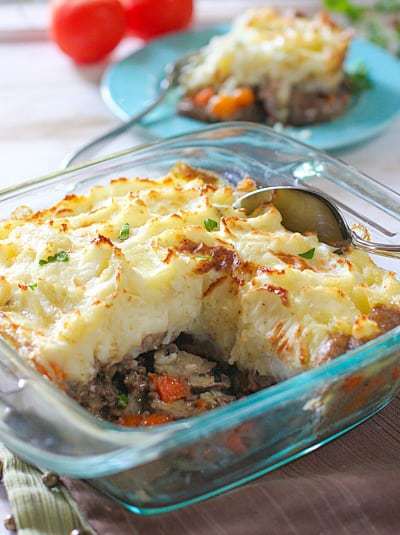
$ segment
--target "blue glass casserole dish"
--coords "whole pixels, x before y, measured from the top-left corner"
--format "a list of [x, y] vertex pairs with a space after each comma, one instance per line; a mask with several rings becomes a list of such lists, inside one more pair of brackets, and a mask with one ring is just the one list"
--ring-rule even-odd
[[[316, 369], [304, 373], [226, 406], [196, 417], [153, 428], [127, 429], [96, 419], [25, 363], [4, 341], [0, 340], [0, 440], [15, 453], [37, 466], [69, 476], [83, 479], [120, 502], [132, 511], [143, 514], [166, 512], [231, 489], [272, 470], [328, 442], [376, 413], [392, 399], [400, 387], [400, 327]], [[396, 242], [400, 228], [400, 195], [335, 159], [262, 126], [243, 123], [228, 123], [208, 128], [202, 131], [122, 152], [83, 166], [50, 175], [0, 192], [0, 200], [3, 218], [22, 203], [38, 210], [69, 193], [83, 193], [93, 186], [119, 176], [161, 176], [178, 160], [213, 171], [232, 184], [250, 175], [260, 185], [298, 185], [325, 192], [337, 202], [350, 223], [363, 225], [377, 241]], [[385, 267], [396, 271], [397, 260], [385, 260]]]

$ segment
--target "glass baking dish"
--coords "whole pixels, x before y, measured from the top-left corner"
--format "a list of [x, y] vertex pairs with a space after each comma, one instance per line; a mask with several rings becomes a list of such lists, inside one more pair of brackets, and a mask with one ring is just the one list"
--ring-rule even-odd
[[[126, 429], [96, 419], [26, 364], [4, 341], [0, 340], [0, 440], [22, 458], [42, 468], [87, 481], [137, 513], [146, 514], [165, 512], [215, 495], [243, 484], [313, 450], [347, 431], [382, 409], [395, 395], [400, 385], [400, 329], [398, 328], [316, 369], [304, 373], [226, 406], [193, 418], [153, 428]], [[400, 195], [341, 162], [265, 127], [243, 123], [228, 123], [207, 128], [202, 131], [122, 152], [83, 166], [46, 176], [0, 192], [1, 211], [4, 218], [21, 203], [38, 210], [68, 193], [82, 193], [92, 186], [120, 176], [162, 176], [177, 159], [215, 172], [233, 184], [249, 175], [261, 185], [295, 184], [323, 191], [336, 200], [350, 223], [364, 225], [377, 240], [395, 244], [400, 228]], [[385, 261], [385, 267], [396, 269], [398, 260]]]

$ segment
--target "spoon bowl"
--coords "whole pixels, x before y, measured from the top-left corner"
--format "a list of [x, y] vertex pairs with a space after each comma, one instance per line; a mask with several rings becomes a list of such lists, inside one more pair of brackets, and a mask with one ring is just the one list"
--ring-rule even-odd
[[318, 192], [304, 188], [289, 186], [277, 186], [258, 189], [243, 196], [235, 202], [234, 207], [245, 211], [247, 215], [251, 215], [255, 210], [265, 204], [272, 203], [279, 211], [282, 217], [282, 223], [284, 227], [293, 232], [298, 232], [302, 234], [313, 233], [318, 236], [319, 241], [341, 250], [347, 249], [351, 246], [366, 250], [371, 253], [393, 257], [400, 257], [400, 245], [384, 244], [362, 239], [349, 226], [334, 202]]

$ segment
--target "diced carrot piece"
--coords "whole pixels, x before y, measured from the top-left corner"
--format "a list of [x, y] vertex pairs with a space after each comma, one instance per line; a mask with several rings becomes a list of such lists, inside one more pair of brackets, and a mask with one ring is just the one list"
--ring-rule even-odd
[[131, 414], [121, 416], [119, 420], [119, 424], [123, 426], [131, 427], [148, 426], [159, 425], [167, 423], [173, 419], [171, 417], [165, 414], [159, 413], [155, 413], [147, 416]]
[[364, 379], [361, 375], [354, 374], [345, 378], [344, 382], [342, 387], [344, 391], [350, 392], [357, 388], [362, 383]]
[[229, 449], [234, 453], [237, 454], [242, 454], [246, 452], [247, 448], [242, 438], [237, 432], [233, 431], [229, 433], [226, 439], [226, 444]]
[[202, 89], [195, 94], [192, 98], [193, 101], [195, 105], [201, 107], [205, 107], [208, 103], [211, 98], [214, 94], [214, 92], [212, 88], [208, 87]]
[[136, 427], [141, 425], [143, 420], [143, 416], [141, 415], [128, 414], [126, 415], [122, 415], [119, 420], [119, 424], [124, 426], [131, 427]]
[[151, 374], [149, 376], [154, 386], [162, 401], [168, 403], [181, 399], [185, 398], [189, 394], [189, 390], [188, 386], [186, 382], [178, 378], [172, 376], [164, 375]]
[[195, 406], [198, 410], [202, 411], [206, 411], [207, 409], [207, 404], [205, 400], [201, 398], [199, 398], [199, 399], [195, 401]]
[[171, 421], [172, 419], [173, 418], [165, 414], [159, 413], [155, 413], [148, 416], [147, 416], [143, 419], [143, 423], [142, 425], [148, 426], [164, 424]]
[[400, 377], [400, 367], [398, 366], [394, 368], [393, 367], [392, 374], [392, 379], [395, 381], [399, 379]]
[[221, 94], [213, 99], [211, 111], [214, 116], [219, 119], [224, 120], [232, 118], [239, 107], [234, 96], [225, 94]]
[[246, 452], [248, 448], [246, 444], [246, 437], [250, 437], [250, 433], [255, 429], [255, 422], [247, 422], [240, 425], [235, 429], [228, 433], [226, 440], [226, 444], [229, 449], [233, 452], [237, 454], [241, 454]]
[[242, 87], [244, 88], [239, 88], [235, 90], [233, 95], [236, 101], [237, 105], [241, 107], [245, 107], [249, 106], [255, 102], [255, 95], [253, 91], [250, 87]]

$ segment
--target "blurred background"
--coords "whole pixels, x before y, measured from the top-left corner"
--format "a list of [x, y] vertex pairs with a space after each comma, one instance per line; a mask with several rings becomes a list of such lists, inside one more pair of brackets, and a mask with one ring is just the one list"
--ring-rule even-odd
[[[12, 183], [49, 172], [60, 167], [63, 157], [88, 140], [119, 123], [118, 119], [107, 109], [100, 95], [99, 83], [104, 70], [110, 62], [120, 59], [144, 44], [144, 40], [127, 33], [111, 53], [99, 61], [83, 64], [75, 62], [52, 41], [49, 34], [50, 14], [50, 2], [45, 0], [0, 0], [0, 117], [2, 124], [0, 132], [0, 187]], [[400, 0], [375, 0], [371, 1], [344, 0], [194, 0], [194, 14], [189, 25], [199, 28], [231, 20], [248, 7], [262, 5], [272, 5], [281, 8], [295, 8], [305, 12], [325, 8], [347, 24], [354, 26], [369, 39], [380, 46], [387, 48], [395, 55], [400, 51]], [[380, 154], [387, 154], [386, 158], [372, 158], [367, 148], [352, 147], [350, 161], [374, 176], [393, 172], [399, 163], [389, 146], [388, 140], [397, 135], [398, 120], [386, 133], [374, 142]], [[138, 139], [137, 129], [113, 146], [107, 147], [107, 152], [153, 139], [142, 130]], [[375, 7], [369, 17], [360, 16], [360, 11], [367, 6]], [[156, 6], [158, 0], [152, 0]]]
[[[47, 32], [48, 16], [49, 18], [48, 7], [49, 0], [0, 0], [0, 40], [17, 39], [25, 38], [36, 39], [44, 39]], [[197, 0], [195, 16], [202, 24], [207, 24], [207, 20], [213, 23], [218, 19], [225, 20], [236, 15], [242, 10], [248, 7], [259, 5], [264, 5], [269, 2], [263, 0]], [[274, 5], [290, 6], [291, 5], [297, 7], [301, 4], [302, 7], [307, 8], [318, 6], [319, 0], [307, 0], [293, 1], [275, 0]], [[229, 5], [229, 14], [222, 7]]]

